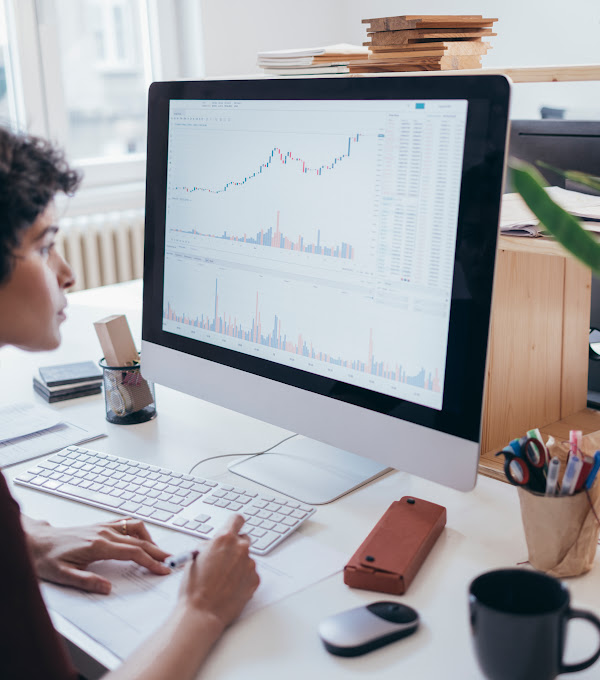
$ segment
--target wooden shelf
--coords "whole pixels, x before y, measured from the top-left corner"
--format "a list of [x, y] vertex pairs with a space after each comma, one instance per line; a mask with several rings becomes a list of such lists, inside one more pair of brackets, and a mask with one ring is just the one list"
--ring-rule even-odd
[[508, 76], [515, 83], [600, 81], [600, 64], [584, 64], [585, 65], [555, 66], [506, 67], [471, 69], [439, 71], [421, 71], [399, 72], [343, 74], [337, 77], [396, 77], [420, 75], [425, 76], [454, 75], [479, 75], [500, 74]]

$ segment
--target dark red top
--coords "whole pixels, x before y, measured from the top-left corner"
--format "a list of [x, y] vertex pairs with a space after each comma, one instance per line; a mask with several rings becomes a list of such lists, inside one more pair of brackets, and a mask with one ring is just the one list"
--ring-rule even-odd
[[0, 472], [0, 679], [7, 680], [75, 680], [78, 676], [51, 621], [42, 598], [20, 519], [20, 511], [17, 502], [12, 498], [3, 475]]

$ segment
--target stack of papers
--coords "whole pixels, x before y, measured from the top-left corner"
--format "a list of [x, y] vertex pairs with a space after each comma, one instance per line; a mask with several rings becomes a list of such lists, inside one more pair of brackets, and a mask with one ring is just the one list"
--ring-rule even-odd
[[324, 47], [291, 49], [287, 50], [259, 52], [257, 62], [267, 75], [303, 75], [333, 73], [349, 73], [349, 66], [358, 63], [365, 63], [369, 53], [366, 47], [342, 43]]
[[37, 405], [24, 403], [0, 408], [0, 468], [4, 467], [57, 451], [67, 446], [76, 445], [106, 436], [104, 432], [97, 430], [91, 430], [83, 426], [66, 421], [61, 414]]
[[[501, 233], [506, 235], [535, 237], [542, 235], [543, 229], [536, 217], [529, 209], [519, 193], [504, 194], [502, 201], [500, 224]], [[588, 230], [600, 234], [600, 196], [591, 195], [550, 186], [546, 190], [553, 200], [570, 213], [580, 219], [582, 226]]]

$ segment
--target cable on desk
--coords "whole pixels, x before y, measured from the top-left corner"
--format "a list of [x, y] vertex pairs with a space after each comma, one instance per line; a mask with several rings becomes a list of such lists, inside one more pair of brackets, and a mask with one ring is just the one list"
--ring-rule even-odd
[[248, 459], [265, 454], [269, 452], [278, 446], [291, 439], [298, 436], [296, 433], [287, 437], [268, 448], [262, 451], [252, 453], [244, 452], [240, 453], [222, 454], [203, 459], [194, 464], [187, 474], [191, 474], [200, 465], [205, 462], [221, 458], [230, 457], [248, 456]]

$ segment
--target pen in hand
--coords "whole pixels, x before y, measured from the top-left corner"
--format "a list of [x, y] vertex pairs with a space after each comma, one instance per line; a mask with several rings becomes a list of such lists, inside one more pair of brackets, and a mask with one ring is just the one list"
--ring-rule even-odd
[[169, 557], [166, 561], [167, 566], [171, 568], [171, 569], [175, 569], [180, 567], [195, 559], [199, 553], [198, 549], [191, 551], [187, 551], [178, 555], [173, 556]]

